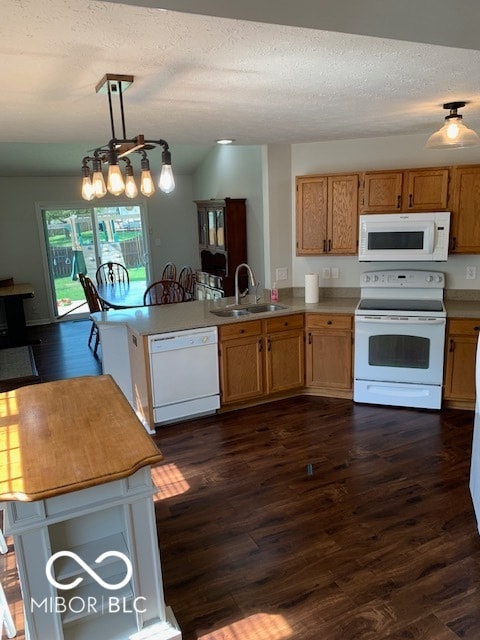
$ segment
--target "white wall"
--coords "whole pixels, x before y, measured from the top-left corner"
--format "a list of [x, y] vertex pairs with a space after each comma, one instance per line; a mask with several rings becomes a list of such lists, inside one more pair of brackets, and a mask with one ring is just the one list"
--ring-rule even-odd
[[[292, 164], [291, 168], [292, 196], [291, 203], [293, 215], [291, 221], [293, 286], [303, 286], [305, 273], [318, 272], [321, 276], [323, 267], [339, 267], [339, 280], [325, 280], [320, 277], [321, 287], [358, 287], [360, 274], [368, 270], [394, 268], [392, 263], [359, 263], [356, 257], [295, 257], [295, 176], [315, 174], [351, 172], [367, 170], [392, 169], [444, 166], [466, 164], [480, 164], [480, 148], [453, 150], [424, 150], [425, 135], [414, 135], [360, 140], [348, 140], [320, 143], [292, 144]], [[402, 263], [407, 268], [433, 269], [446, 273], [446, 285], [448, 289], [478, 289], [480, 285], [480, 256], [450, 256], [447, 263], [429, 263], [428, 267], [423, 263]], [[466, 265], [477, 266], [477, 280], [465, 280]]]
[[[24, 302], [27, 323], [43, 323], [49, 321], [49, 314], [46, 279], [43, 270], [41, 242], [36, 216], [36, 203], [63, 206], [79, 202], [80, 178], [64, 177], [35, 177], [31, 178], [0, 178], [0, 277], [14, 276], [15, 283], [30, 282], [35, 288], [35, 298]], [[191, 176], [175, 176], [177, 189], [171, 194], [155, 193], [149, 200], [145, 199], [151, 246], [150, 252], [154, 278], [159, 278], [165, 261], [173, 260], [178, 266], [189, 264], [196, 268], [198, 264], [197, 228], [193, 200]]]
[[228, 197], [233, 198], [246, 198], [247, 236], [247, 260], [260, 283], [260, 290], [265, 286], [269, 286], [265, 279], [264, 254], [265, 256], [264, 239], [263, 180], [262, 175], [262, 149], [258, 146], [222, 146], [218, 145], [209, 152], [194, 175], [193, 182], [193, 190], [196, 200], [221, 199]]

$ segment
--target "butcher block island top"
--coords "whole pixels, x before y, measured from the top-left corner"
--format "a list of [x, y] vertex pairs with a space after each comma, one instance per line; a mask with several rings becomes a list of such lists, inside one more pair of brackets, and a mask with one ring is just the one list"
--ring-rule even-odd
[[146, 432], [122, 393], [110, 375], [75, 378], [27, 386], [0, 395], [0, 500], [36, 501], [125, 478], [146, 466], [161, 462], [163, 456]]

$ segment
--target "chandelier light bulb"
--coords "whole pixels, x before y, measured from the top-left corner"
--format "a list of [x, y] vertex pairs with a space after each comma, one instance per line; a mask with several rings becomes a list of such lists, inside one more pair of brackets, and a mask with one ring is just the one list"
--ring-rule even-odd
[[94, 171], [92, 178], [92, 184], [95, 197], [100, 198], [104, 197], [106, 195], [107, 191], [106, 185], [101, 170], [97, 170], [99, 171]]
[[92, 200], [95, 196], [95, 193], [90, 176], [84, 176], [82, 180], [82, 186], [81, 193], [83, 198], [88, 201]]
[[165, 193], [171, 193], [175, 188], [175, 183], [171, 165], [165, 165], [165, 163], [162, 167], [158, 187]]
[[112, 195], [117, 196], [123, 193], [125, 189], [125, 184], [118, 164], [109, 164], [108, 172], [107, 185], [107, 189]]
[[138, 194], [138, 189], [133, 174], [133, 170], [131, 165], [127, 165], [126, 169], [125, 188], [125, 195], [129, 198], [135, 198]]
[[150, 170], [144, 169], [141, 174], [141, 191], [144, 196], [149, 197], [155, 192], [155, 188], [153, 180], [151, 174]]

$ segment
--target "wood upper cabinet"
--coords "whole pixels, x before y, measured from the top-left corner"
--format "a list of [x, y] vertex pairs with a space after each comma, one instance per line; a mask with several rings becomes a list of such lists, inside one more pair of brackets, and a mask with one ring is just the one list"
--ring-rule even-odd
[[362, 213], [375, 213], [436, 211], [447, 210], [448, 204], [448, 194], [449, 172], [448, 166], [443, 168], [421, 169], [398, 171], [367, 172], [363, 175], [363, 198], [360, 208]]
[[353, 319], [352, 315], [332, 314], [306, 314], [306, 386], [315, 388], [317, 393], [342, 397], [351, 397], [353, 376], [353, 354], [352, 343], [353, 335], [352, 331]]
[[454, 167], [453, 172], [451, 202], [450, 253], [476, 254], [480, 253], [480, 165]]
[[452, 318], [447, 321], [447, 330], [445, 366], [444, 397], [450, 404], [462, 408], [474, 409], [476, 395], [475, 382], [475, 366], [477, 342], [480, 330], [480, 318], [472, 319], [464, 319]]
[[341, 255], [355, 255], [357, 251], [358, 225], [358, 206], [359, 174], [343, 175], [305, 176], [296, 178], [296, 239], [297, 255], [301, 256], [330, 254]]

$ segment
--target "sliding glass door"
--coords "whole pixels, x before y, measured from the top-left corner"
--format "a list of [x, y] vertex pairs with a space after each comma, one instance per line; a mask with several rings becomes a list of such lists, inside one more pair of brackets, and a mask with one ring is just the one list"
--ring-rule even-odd
[[95, 283], [95, 273], [100, 264], [111, 261], [121, 263], [128, 269], [130, 280], [147, 280], [149, 276], [148, 246], [142, 212], [140, 205], [110, 206], [72, 209], [42, 208], [41, 212], [46, 258], [51, 294], [53, 316], [58, 319], [68, 316], [88, 315], [83, 290], [78, 279], [78, 273], [86, 273]]

